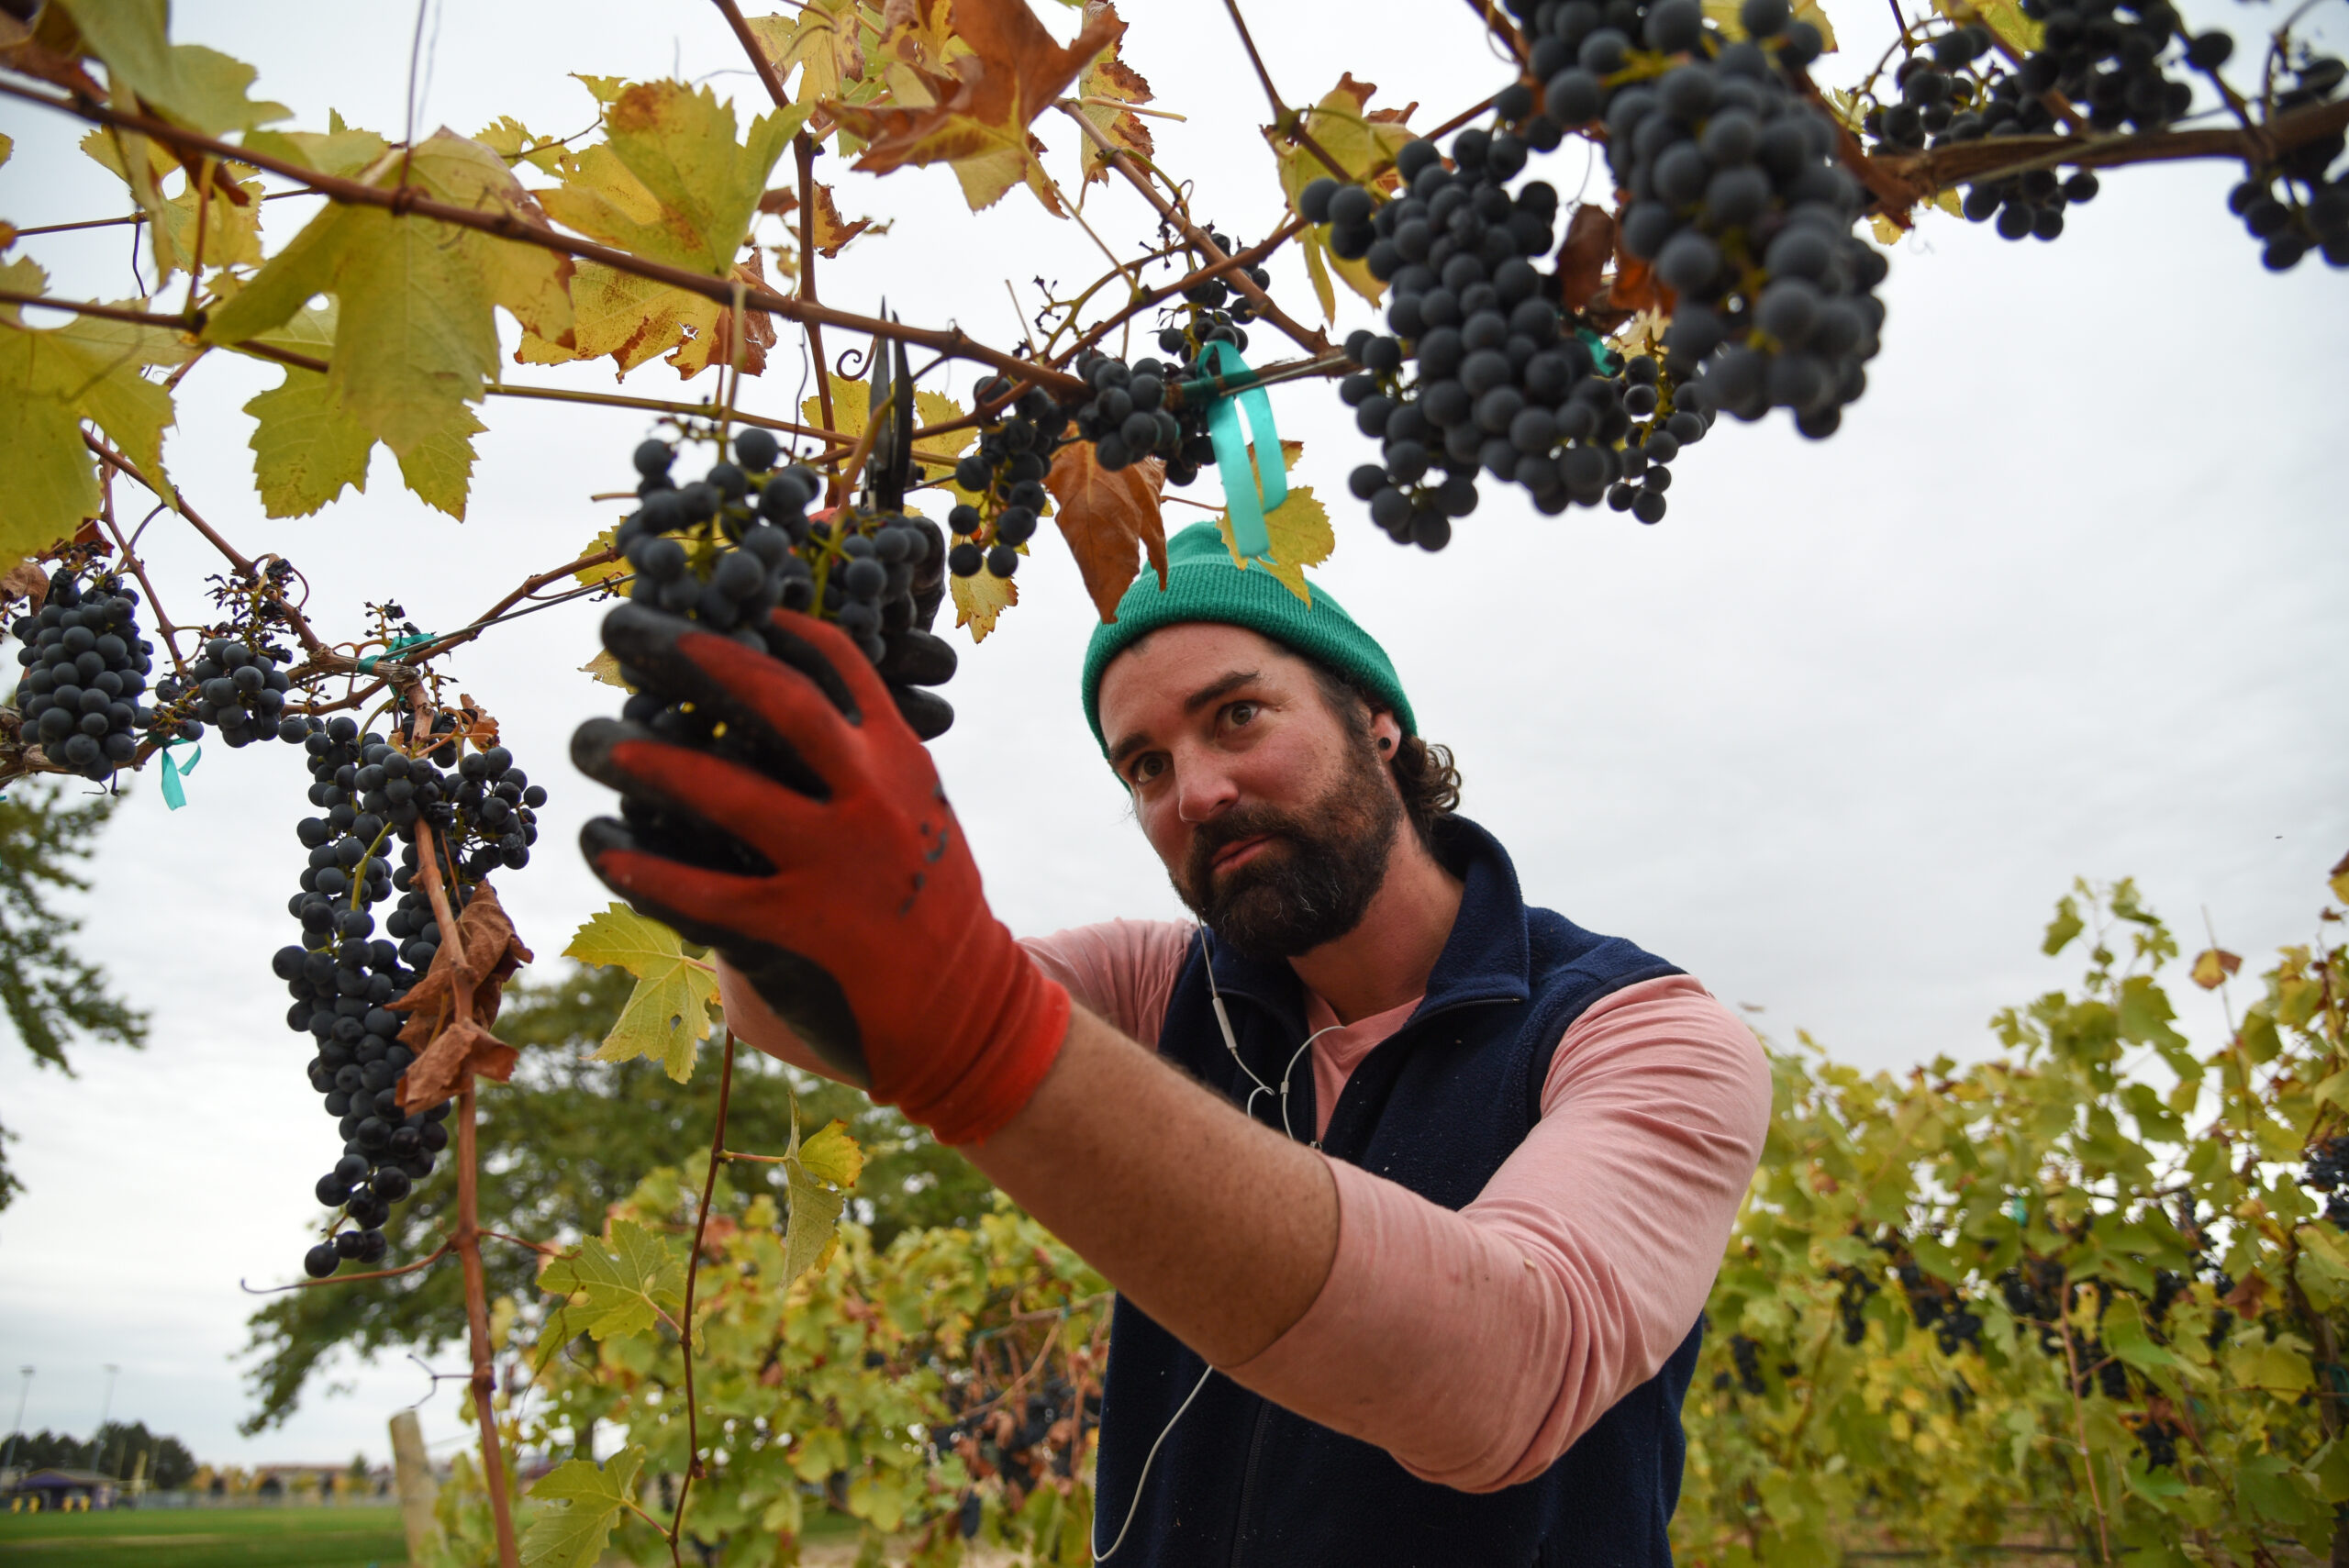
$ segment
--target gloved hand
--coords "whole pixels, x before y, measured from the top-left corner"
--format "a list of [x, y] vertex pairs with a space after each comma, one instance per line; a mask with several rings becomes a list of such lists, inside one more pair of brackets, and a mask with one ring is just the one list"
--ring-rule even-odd
[[614, 608], [603, 626], [606, 647], [663, 694], [721, 719], [725, 734], [711, 751], [673, 744], [636, 723], [592, 719], [574, 733], [572, 756], [583, 772], [623, 792], [632, 822], [591, 819], [581, 846], [596, 875], [640, 911], [718, 951], [827, 1062], [952, 1144], [987, 1138], [1024, 1106], [1059, 1051], [1071, 1012], [1066, 992], [1041, 973], [986, 906], [975, 864], [927, 751], [903, 720], [883, 678], [842, 632], [803, 616], [777, 611], [779, 658], [640, 605]]

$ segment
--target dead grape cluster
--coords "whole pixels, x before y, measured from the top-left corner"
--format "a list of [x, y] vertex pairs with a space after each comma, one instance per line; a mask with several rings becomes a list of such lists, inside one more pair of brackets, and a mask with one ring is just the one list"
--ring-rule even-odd
[[[312, 777], [309, 802], [322, 812], [295, 825], [308, 861], [288, 910], [302, 924], [301, 940], [278, 951], [272, 966], [293, 997], [286, 1022], [317, 1042], [307, 1074], [343, 1140], [342, 1156], [314, 1189], [319, 1203], [342, 1210], [331, 1237], [309, 1250], [304, 1267], [312, 1277], [328, 1276], [347, 1259], [373, 1264], [387, 1251], [382, 1226], [447, 1145], [447, 1103], [412, 1111], [400, 1106], [401, 1083], [418, 1052], [400, 1037], [408, 1019], [393, 1006], [430, 967], [445, 938], [424, 882], [417, 826], [429, 824], [438, 875], [453, 915], [492, 870], [527, 865], [546, 790], [529, 781], [504, 746], [464, 751], [452, 716], [439, 715], [419, 745], [361, 728], [348, 716], [308, 726], [304, 743]], [[375, 909], [399, 895], [379, 931]]]

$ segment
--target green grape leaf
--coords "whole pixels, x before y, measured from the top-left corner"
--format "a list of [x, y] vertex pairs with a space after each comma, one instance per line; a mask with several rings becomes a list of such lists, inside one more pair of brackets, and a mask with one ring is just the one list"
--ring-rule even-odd
[[796, 1164], [787, 1164], [790, 1202], [784, 1252], [783, 1277], [786, 1283], [820, 1262], [837, 1240], [838, 1225], [848, 1195], [845, 1191], [827, 1187], [814, 1181]]
[[[55, 328], [30, 328], [14, 306], [0, 306], [0, 468], [10, 479], [0, 494], [0, 559], [15, 560], [72, 534], [100, 505], [93, 459], [80, 440], [80, 420], [93, 420], [151, 481], [168, 486], [161, 461], [161, 433], [175, 418], [172, 395], [139, 373], [146, 366], [182, 363], [192, 351], [178, 333], [161, 328], [78, 317]], [[46, 293], [46, 274], [28, 259], [0, 268], [0, 287], [25, 294]]]
[[685, 1242], [666, 1239], [633, 1221], [615, 1218], [608, 1227], [608, 1239], [585, 1238], [577, 1247], [549, 1259], [540, 1270], [539, 1286], [549, 1294], [567, 1297], [567, 1303], [550, 1314], [549, 1333], [562, 1324], [555, 1344], [584, 1332], [598, 1340], [640, 1334], [666, 1317], [673, 1324], [681, 1309], [685, 1278]]
[[691, 1076], [700, 1041], [710, 1033], [709, 1009], [718, 996], [715, 967], [686, 955], [675, 932], [617, 902], [581, 926], [563, 954], [586, 963], [625, 969], [638, 982], [611, 1032], [594, 1054], [593, 1060], [617, 1062], [644, 1057], [659, 1061], [672, 1078], [682, 1084]]
[[[1417, 106], [1373, 111], [1366, 107], [1376, 90], [1375, 84], [1357, 82], [1349, 72], [1316, 106], [1304, 112], [1300, 128], [1357, 182], [1367, 182], [1375, 189], [1393, 190], [1399, 182], [1390, 165], [1375, 177], [1370, 172], [1390, 163], [1397, 150], [1415, 137], [1405, 122]], [[1365, 300], [1376, 305], [1386, 286], [1370, 272], [1364, 261], [1341, 259], [1329, 250], [1327, 226], [1306, 226], [1298, 234], [1303, 259], [1326, 319], [1334, 321], [1336, 302], [1330, 276], [1332, 271]], [[1269, 128], [1266, 133], [1273, 145], [1281, 188], [1293, 212], [1305, 187], [1318, 179], [1331, 177], [1330, 168], [1302, 140], [1289, 141]]]
[[[566, 340], [571, 332], [570, 262], [543, 250], [375, 208], [330, 206], [208, 318], [206, 339], [228, 346], [268, 335], [295, 318], [314, 295], [329, 294], [338, 301], [328, 382], [341, 412], [402, 459], [403, 475], [427, 502], [462, 518], [471, 465], [471, 438], [481, 428], [464, 405], [481, 399], [484, 381], [497, 373], [499, 349], [492, 309], [503, 306], [528, 329], [551, 341]], [[379, 185], [406, 178], [445, 202], [484, 209], [503, 208], [534, 223], [543, 217], [494, 150], [443, 130], [404, 157], [385, 154], [367, 176]]]
[[172, 45], [168, 39], [169, 0], [61, 0], [61, 8], [72, 15], [87, 49], [106, 64], [110, 82], [128, 86], [146, 106], [177, 123], [209, 135], [247, 129], [291, 116], [284, 105], [250, 99], [247, 91], [258, 73], [255, 69], [217, 51], [196, 45]]
[[801, 1144], [796, 1156], [806, 1173], [819, 1181], [842, 1188], [854, 1186], [867, 1157], [841, 1120], [835, 1118], [808, 1137]]
[[251, 398], [242, 409], [257, 422], [249, 443], [255, 454], [255, 481], [266, 515], [274, 518], [308, 516], [338, 497], [346, 485], [363, 493], [373, 439], [364, 428], [343, 412], [326, 375], [289, 367], [280, 386]]
[[644, 255], [722, 277], [730, 274], [774, 165], [807, 115], [797, 107], [764, 115], [751, 124], [746, 144], [737, 145], [734, 109], [707, 88], [662, 81], [632, 84], [612, 100], [605, 116], [607, 140], [563, 161], [563, 184], [540, 195], [553, 219], [580, 232]]
[[573, 1459], [555, 1467], [530, 1486], [529, 1496], [540, 1505], [520, 1543], [521, 1560], [529, 1568], [591, 1568], [603, 1555], [613, 1528], [633, 1502], [635, 1483], [647, 1453], [641, 1446], [629, 1446], [601, 1466], [589, 1460]]
[[2086, 929], [2076, 900], [2067, 895], [2058, 902], [2055, 916], [2047, 928], [2043, 940], [2042, 952], [2048, 956], [2055, 956]]

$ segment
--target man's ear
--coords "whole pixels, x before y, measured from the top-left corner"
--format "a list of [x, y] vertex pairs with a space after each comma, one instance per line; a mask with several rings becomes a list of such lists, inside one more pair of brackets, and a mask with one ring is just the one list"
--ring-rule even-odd
[[1391, 710], [1373, 708], [1370, 728], [1372, 745], [1382, 758], [1392, 760], [1400, 745], [1403, 733], [1398, 720]]

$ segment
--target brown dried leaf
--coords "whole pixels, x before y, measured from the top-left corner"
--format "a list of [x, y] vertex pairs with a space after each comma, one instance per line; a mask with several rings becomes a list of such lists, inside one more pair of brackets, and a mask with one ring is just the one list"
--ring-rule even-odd
[[907, 0], [898, 29], [888, 37], [890, 45], [920, 42], [932, 62], [904, 61], [891, 71], [892, 86], [902, 102], [910, 88], [927, 90], [935, 101], [924, 106], [867, 107], [841, 104], [832, 106], [839, 125], [870, 144], [855, 167], [863, 172], [885, 173], [907, 164], [951, 163], [973, 211], [988, 207], [1014, 184], [1026, 181], [1051, 207], [1050, 183], [1036, 158], [1036, 143], [1026, 128], [1063, 93], [1094, 57], [1116, 42], [1125, 28], [1112, 15], [1090, 18], [1070, 46], [1057, 44], [1022, 0], [952, 0], [952, 34], [972, 50], [940, 64], [926, 41], [937, 28], [950, 0]]
[[1604, 207], [1592, 204], [1578, 204], [1572, 215], [1564, 239], [1556, 256], [1560, 305], [1568, 312], [1580, 312], [1593, 301], [1604, 285], [1605, 268], [1616, 251], [1619, 237], [1617, 221]]
[[0, 574], [0, 603], [21, 596], [25, 599], [28, 612], [38, 613], [44, 606], [50, 584], [49, 575], [34, 562], [23, 561], [11, 567], [5, 574]]
[[497, 744], [498, 724], [469, 694], [460, 694], [460, 708], [467, 716], [463, 732], [478, 749], [485, 751]]
[[479, 1074], [502, 1082], [508, 1080], [518, 1059], [518, 1051], [499, 1040], [483, 1026], [466, 1018], [452, 1022], [426, 1047], [401, 1078], [399, 1104], [404, 1110], [414, 1112], [445, 1101], [460, 1091], [467, 1075]]
[[1164, 463], [1154, 458], [1113, 472], [1099, 465], [1091, 443], [1072, 440], [1056, 453], [1043, 483], [1056, 501], [1056, 521], [1076, 561], [1085, 586], [1104, 623], [1115, 622], [1118, 604], [1141, 570], [1137, 543], [1157, 573], [1163, 588], [1166, 580], [1166, 555], [1161, 501]]
[[495, 1020], [505, 982], [533, 956], [518, 937], [489, 883], [480, 884], [458, 920], [454, 939], [445, 932], [429, 972], [403, 997], [386, 1005], [389, 1009], [411, 1015], [398, 1039], [412, 1049], [421, 1051], [455, 1022], [455, 1000], [460, 977], [470, 986], [473, 1014], [482, 1025]]
[[763, 192], [756, 209], [763, 214], [779, 217], [786, 216], [795, 210], [798, 204], [796, 194], [788, 188], [777, 187]]
[[2221, 1298], [2221, 1304], [2234, 1311], [2241, 1318], [2255, 1318], [2260, 1313], [2262, 1301], [2268, 1288], [2267, 1281], [2261, 1275], [2253, 1273], [2238, 1284], [2232, 1291]]
[[1616, 274], [1611, 287], [1607, 293], [1606, 303], [1610, 308], [1631, 314], [1653, 310], [1668, 317], [1673, 311], [1675, 295], [1654, 276], [1651, 264], [1619, 249]]

